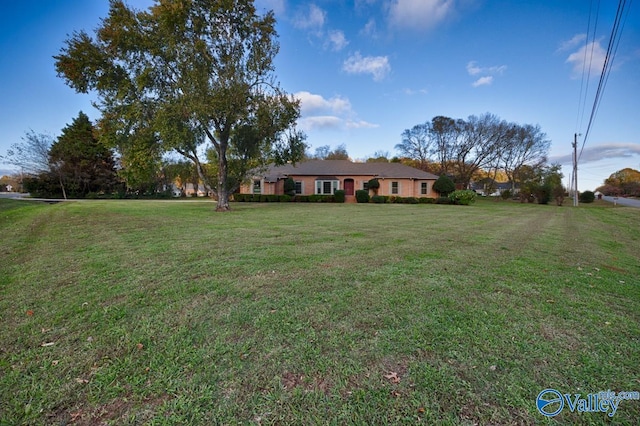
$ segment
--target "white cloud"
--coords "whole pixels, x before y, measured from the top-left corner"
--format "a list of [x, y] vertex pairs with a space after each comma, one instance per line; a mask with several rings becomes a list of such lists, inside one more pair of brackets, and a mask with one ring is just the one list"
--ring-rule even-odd
[[362, 120], [357, 119], [349, 100], [340, 96], [335, 96], [331, 98], [327, 99], [320, 95], [306, 91], [302, 91], [294, 94], [294, 97], [300, 100], [302, 117], [298, 121], [298, 125], [303, 131], [320, 130], [373, 128], [378, 127], [378, 125]]
[[410, 96], [417, 95], [424, 95], [428, 94], [428, 91], [426, 89], [422, 89], [414, 90], [416, 89], [405, 88], [404, 90], [403, 88], [403, 93]]
[[389, 6], [389, 22], [393, 27], [417, 30], [428, 30], [433, 28], [446, 19], [454, 12], [454, 0], [393, 0]]
[[491, 85], [493, 82], [493, 76], [483, 76], [485, 77], [481, 77], [475, 81], [472, 85], [473, 87], [477, 87], [487, 85]]
[[331, 112], [335, 114], [351, 113], [351, 105], [349, 100], [335, 95], [333, 98], [327, 99], [320, 95], [311, 93], [307, 91], [302, 91], [294, 94], [294, 97], [300, 100], [301, 106], [301, 112], [303, 115], [312, 114], [315, 112]]
[[372, 74], [374, 81], [380, 81], [392, 70], [387, 56], [372, 56], [362, 57], [360, 53], [356, 51], [356, 53], [343, 62], [343, 70], [351, 74]]
[[562, 42], [559, 47], [557, 51], [560, 52], [571, 50], [575, 48], [586, 40], [586, 34], [577, 34], [569, 40]]
[[371, 18], [365, 25], [360, 32], [361, 35], [372, 38], [378, 38], [377, 24], [376, 23], [375, 19]]
[[468, 63], [466, 68], [469, 75], [473, 76], [478, 74], [482, 72], [481, 68], [477, 66], [475, 61], [472, 61]]
[[298, 120], [298, 125], [303, 131], [307, 131], [325, 129], [338, 129], [342, 127], [344, 120], [338, 117], [334, 116], [314, 116], [310, 117], [304, 117]]
[[476, 61], [471, 61], [467, 64], [466, 68], [469, 75], [473, 76], [481, 74], [498, 75], [502, 75], [507, 68], [505, 65], [488, 67], [479, 67]]
[[469, 75], [474, 77], [479, 76], [472, 84], [473, 87], [477, 87], [492, 84], [495, 76], [502, 75], [507, 68], [507, 66], [505, 65], [486, 67], [482, 67], [478, 66], [476, 61], [471, 61], [467, 63], [466, 69]]
[[301, 10], [296, 16], [293, 23], [296, 28], [303, 29], [313, 29], [317, 30], [322, 28], [324, 26], [326, 17], [326, 12], [319, 7], [314, 4], [310, 4], [306, 10]]
[[590, 74], [592, 76], [599, 76], [602, 70], [607, 52], [601, 46], [599, 41], [594, 41], [582, 47], [575, 52], [569, 55], [566, 62], [572, 64], [572, 78], [579, 78], [583, 75], [583, 71]]
[[[584, 163], [593, 162], [605, 159], [618, 158], [628, 158], [636, 155], [640, 155], [640, 144], [632, 143], [605, 143], [603, 144], [591, 146], [584, 149], [580, 158], [580, 163]], [[573, 160], [573, 154], [568, 154], [560, 156], [550, 157], [549, 160], [552, 163], [571, 164]]]
[[360, 128], [377, 128], [380, 126], [379, 125], [371, 123], [361, 120], [357, 121], [347, 120], [346, 123], [346, 127], [349, 128], [359, 129]]
[[339, 30], [330, 30], [328, 33], [328, 42], [332, 50], [339, 51], [348, 45], [348, 42], [343, 32]]

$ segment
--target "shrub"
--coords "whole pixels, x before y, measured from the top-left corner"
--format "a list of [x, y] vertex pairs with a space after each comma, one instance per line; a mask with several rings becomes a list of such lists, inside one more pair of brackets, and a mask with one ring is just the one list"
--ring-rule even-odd
[[453, 181], [449, 177], [445, 175], [441, 175], [436, 181], [433, 186], [433, 188], [441, 197], [445, 197], [452, 192], [455, 191], [455, 185]]
[[334, 201], [334, 196], [330, 195], [313, 194], [315, 195], [309, 195], [309, 202], [323, 202], [325, 203]]
[[545, 205], [549, 203], [551, 195], [551, 188], [547, 185], [540, 185], [535, 188], [535, 190], [534, 195], [536, 199], [538, 204], [542, 204]]
[[475, 201], [477, 196], [476, 192], [471, 190], [456, 190], [449, 194], [448, 198], [449, 198], [452, 204], [465, 205], [469, 205]]
[[418, 204], [418, 199], [415, 197], [407, 197], [403, 199], [403, 202], [406, 204]]
[[357, 190], [355, 194], [357, 203], [367, 203], [370, 201], [370, 197], [368, 191], [366, 190]]
[[309, 196], [305, 195], [297, 195], [294, 197], [294, 201], [297, 202], [309, 202]]
[[291, 196], [295, 195], [295, 181], [290, 177], [288, 177], [284, 182], [284, 194], [287, 195]]
[[375, 195], [371, 197], [371, 201], [374, 203], [380, 203], [378, 204], [385, 203], [386, 203], [387, 199], [387, 197], [383, 196]]
[[290, 202], [292, 198], [290, 195], [285, 194], [283, 195], [279, 195], [278, 197], [278, 201], [281, 202]]
[[435, 201], [436, 204], [451, 204], [451, 200], [447, 197], [438, 197]]
[[502, 199], [506, 201], [512, 197], [512, 191], [509, 189], [507, 189], [503, 191], [502, 192], [500, 195]]
[[377, 192], [380, 186], [380, 184], [377, 178], [374, 178], [370, 180], [369, 179], [367, 187], [372, 190], [377, 194]]
[[433, 204], [437, 201], [436, 200], [435, 198], [427, 197], [421, 197], [418, 199], [418, 203], [421, 204]]
[[344, 203], [346, 198], [346, 194], [344, 190], [336, 190], [334, 193], [334, 201], [337, 203]]
[[595, 195], [593, 191], [585, 191], [580, 193], [579, 197], [579, 201], [583, 203], [593, 203], [595, 199]]

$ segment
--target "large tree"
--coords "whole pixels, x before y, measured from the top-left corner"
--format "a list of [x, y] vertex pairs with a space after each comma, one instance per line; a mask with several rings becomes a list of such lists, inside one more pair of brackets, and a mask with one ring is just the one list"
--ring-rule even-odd
[[528, 169], [526, 166], [535, 169], [542, 167], [547, 162], [547, 155], [550, 148], [550, 141], [541, 129], [539, 125], [525, 125], [511, 124], [507, 133], [508, 137], [506, 138], [501, 150], [501, 159], [504, 171], [512, 184], [512, 190], [514, 190], [516, 182], [520, 182], [525, 181]]
[[399, 152], [401, 156], [408, 158], [417, 162], [419, 167], [424, 170], [427, 166], [433, 151], [434, 140], [434, 136], [430, 122], [414, 125], [411, 129], [404, 130], [401, 136], [403, 141], [394, 147]]
[[458, 121], [459, 135], [455, 140], [460, 141], [451, 147], [458, 182], [467, 189], [473, 176], [482, 168], [488, 170], [496, 167], [496, 159], [501, 151], [501, 147], [504, 143], [507, 125], [495, 115], [487, 113], [480, 116], [469, 116], [466, 122]]
[[[217, 210], [229, 210], [228, 196], [240, 182], [238, 173], [232, 173], [236, 178], [229, 182], [230, 167], [240, 167], [241, 174], [268, 161], [282, 162], [301, 158], [304, 153], [304, 135], [292, 129], [299, 115], [299, 103], [282, 91], [274, 78], [273, 60], [279, 49], [273, 12], [258, 16], [252, 0], [190, 0], [158, 1], [146, 11], [133, 10], [120, 0], [111, 0], [109, 14], [97, 29], [95, 39], [84, 32], [74, 33], [56, 58], [56, 69], [69, 85], [80, 92], [97, 91], [100, 100], [99, 107], [103, 113], [101, 129], [114, 146], [127, 147], [152, 140], [165, 151], [175, 150], [193, 162], [203, 182], [212, 186], [218, 201]], [[216, 164], [209, 170], [200, 158], [203, 144], [209, 142]]]
[[117, 183], [113, 157], [110, 151], [95, 137], [93, 125], [86, 114], [80, 112], [77, 118], [73, 119], [72, 123], [63, 128], [61, 134], [51, 147], [49, 153], [50, 164], [53, 172], [57, 175], [64, 197], [69, 194], [75, 197], [84, 197], [90, 192], [111, 191]]

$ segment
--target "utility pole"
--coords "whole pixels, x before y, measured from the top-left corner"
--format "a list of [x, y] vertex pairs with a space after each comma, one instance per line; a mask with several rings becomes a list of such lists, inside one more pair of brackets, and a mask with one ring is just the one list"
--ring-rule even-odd
[[572, 175], [573, 179], [572, 183], [573, 199], [573, 206], [576, 207], [578, 206], [578, 191], [577, 168], [578, 170], [577, 163], [578, 162], [577, 155], [577, 138], [578, 134], [574, 132], [574, 141], [572, 145], [574, 150], [573, 155], [573, 173]]

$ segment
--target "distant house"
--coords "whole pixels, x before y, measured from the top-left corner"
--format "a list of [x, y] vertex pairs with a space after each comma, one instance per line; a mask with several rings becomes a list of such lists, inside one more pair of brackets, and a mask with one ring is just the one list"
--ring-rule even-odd
[[504, 191], [513, 189], [513, 195], [517, 194], [519, 191], [519, 186], [520, 185], [516, 184], [514, 189], [512, 183], [513, 182], [498, 182], [490, 178], [486, 178], [476, 182], [472, 182], [471, 187], [476, 193], [482, 196], [501, 196]]
[[180, 187], [174, 183], [172, 183], [170, 188], [173, 196], [176, 197], [184, 196], [189, 197], [203, 197], [212, 195], [207, 191], [206, 187], [202, 184], [198, 184], [196, 188], [193, 183], [187, 183]]
[[375, 178], [379, 181], [378, 195], [382, 195], [406, 197], [436, 197], [433, 186], [437, 176], [412, 167], [397, 163], [355, 163], [348, 160], [312, 160], [298, 163], [294, 166], [290, 164], [271, 167], [264, 172], [253, 177], [249, 183], [242, 186], [239, 192], [246, 193], [273, 195], [284, 195], [284, 181], [288, 178], [292, 178], [295, 183], [295, 194], [300, 195], [327, 195], [334, 194], [336, 190], [344, 190], [347, 197], [353, 197], [356, 190], [368, 190], [368, 181]]

